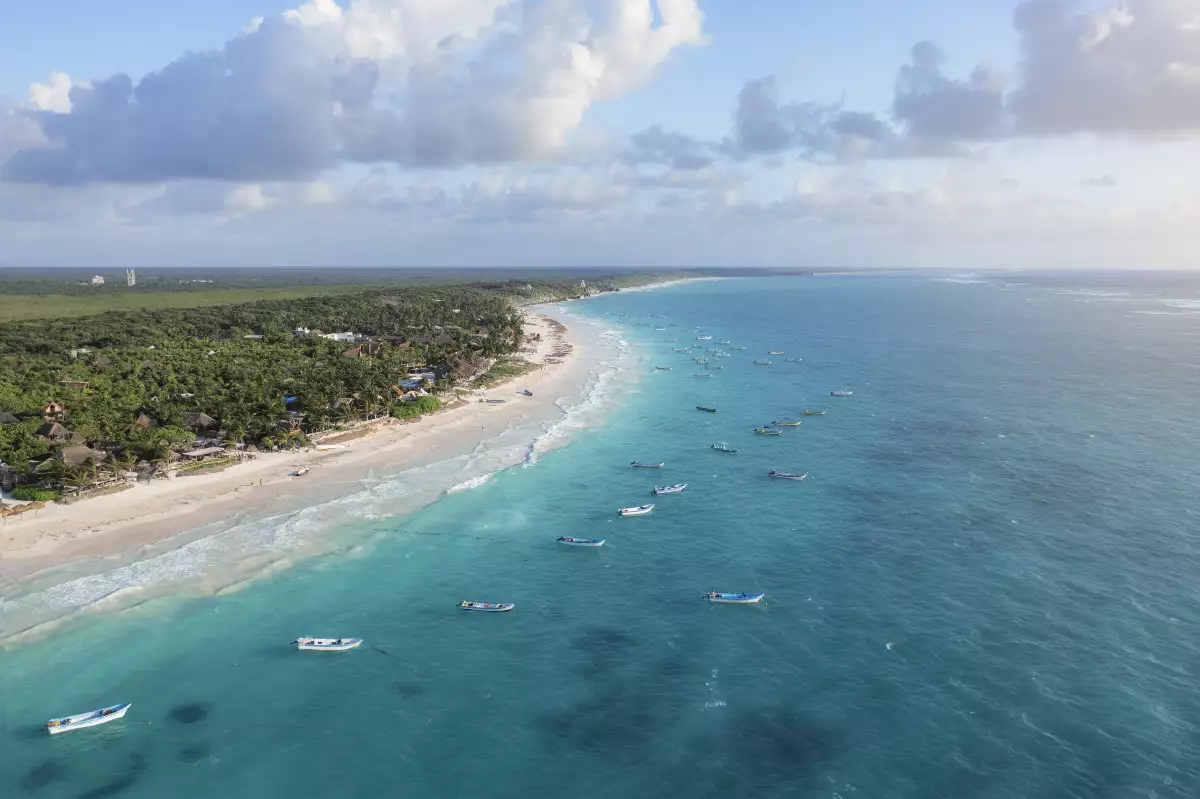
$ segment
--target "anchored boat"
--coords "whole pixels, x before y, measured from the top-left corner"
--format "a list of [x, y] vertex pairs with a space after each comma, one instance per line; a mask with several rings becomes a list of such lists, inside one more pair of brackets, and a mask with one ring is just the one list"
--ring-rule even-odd
[[600, 547], [605, 543], [606, 539], [577, 538], [566, 536], [562, 536], [557, 539], [558, 542], [567, 545], [589, 547]]
[[696, 409], [700, 411], [712, 413], [716, 413], [718, 409], [714, 408], [697, 405]]
[[469, 611], [492, 612], [507, 612], [515, 608], [515, 603], [493, 603], [493, 604], [470, 601], [463, 601], [458, 604], [458, 607]]
[[653, 492], [656, 495], [666, 494], [681, 493], [687, 488], [687, 483], [683, 483], [667, 486], [658, 486], [654, 487]]
[[709, 379], [713, 376], [709, 373], [702, 372], [698, 372], [693, 375], [696, 378]]
[[853, 395], [853, 391], [839, 390], [837, 391], [832, 391], [830, 396], [837, 397], [849, 397]]
[[773, 363], [769, 360], [755, 360], [753, 363], [756, 365], [770, 365]]
[[774, 355], [784, 355], [786, 351], [769, 351], [769, 353], [767, 354]]
[[299, 651], [346, 651], [361, 646], [363, 638], [324, 638], [302, 637], [295, 642]]
[[782, 431], [769, 429], [765, 427], [760, 427], [753, 430], [756, 434], [771, 436], [778, 436], [782, 435]]
[[826, 412], [822, 410], [816, 411], [806, 409], [802, 411], [803, 415], [807, 416], [818, 415], [825, 415]]
[[732, 341], [726, 340], [722, 341], [718, 341], [715, 343], [722, 345], [730, 345]]
[[711, 448], [720, 452], [731, 453], [735, 453], [739, 450], [729, 447], [727, 443], [723, 442], [719, 442], [711, 445]]
[[131, 706], [131, 703], [123, 703], [112, 706], [66, 717], [50, 719], [46, 725], [50, 734], [57, 734], [78, 729], [95, 726], [113, 721], [123, 717]]
[[803, 480], [809, 475], [808, 471], [802, 474], [790, 473], [773, 470], [767, 474], [769, 477], [799, 481]]
[[649, 514], [655, 507], [653, 504], [648, 504], [639, 506], [619, 509], [618, 514], [622, 516], [637, 516]]
[[712, 336], [710, 335], [707, 335], [703, 336], [697, 336], [696, 339], [698, 341], [708, 341], [712, 340]]
[[704, 597], [713, 603], [724, 604], [755, 604], [761, 601], [765, 595], [764, 593], [726, 593], [711, 591]]
[[663, 462], [655, 463], [644, 463], [635, 461], [630, 463], [633, 468], [648, 468], [659, 469], [663, 468], [665, 464]]
[[778, 420], [770, 423], [775, 426], [789, 427], [794, 426], [799, 426], [803, 423], [800, 421], [792, 421]]

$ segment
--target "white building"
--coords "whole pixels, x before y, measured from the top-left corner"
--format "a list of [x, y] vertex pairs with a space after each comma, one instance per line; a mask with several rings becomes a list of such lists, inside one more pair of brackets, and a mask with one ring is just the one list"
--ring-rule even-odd
[[104, 285], [105, 281], [104, 277], [99, 275], [94, 275], [91, 280], [91, 285], [96, 286], [100, 285]]
[[340, 333], [331, 333], [323, 334], [323, 338], [339, 342], [348, 343], [352, 343], [358, 340], [359, 335], [351, 332], [342, 332]]

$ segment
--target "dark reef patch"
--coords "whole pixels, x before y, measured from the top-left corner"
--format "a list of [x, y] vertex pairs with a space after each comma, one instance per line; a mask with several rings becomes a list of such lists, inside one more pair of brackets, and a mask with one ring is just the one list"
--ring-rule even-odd
[[23, 792], [36, 792], [49, 785], [63, 779], [66, 773], [66, 767], [62, 761], [55, 759], [51, 759], [43, 762], [28, 771], [20, 781], [19, 785]]
[[206, 719], [212, 706], [208, 703], [198, 702], [179, 704], [168, 712], [168, 719], [176, 723], [188, 725], [200, 722]]

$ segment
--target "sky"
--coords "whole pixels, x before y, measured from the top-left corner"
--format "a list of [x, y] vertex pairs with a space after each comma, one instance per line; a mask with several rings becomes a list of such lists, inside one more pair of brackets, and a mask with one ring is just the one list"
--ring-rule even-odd
[[763, 266], [979, 269], [1090, 268], [1198, 268], [1200, 243], [1200, 0], [839, 0], [213, 0], [189, 4], [139, 0], [44, 0], [0, 9], [0, 266]]

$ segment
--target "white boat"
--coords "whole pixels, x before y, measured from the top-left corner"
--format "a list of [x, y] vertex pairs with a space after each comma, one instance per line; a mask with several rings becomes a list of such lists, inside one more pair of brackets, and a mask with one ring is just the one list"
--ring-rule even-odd
[[731, 341], [727, 340], [723, 340], [725, 341], [718, 341], [715, 343], [722, 345], [727, 345], [731, 344]]
[[557, 539], [558, 542], [566, 545], [590, 547], [601, 547], [606, 541], [606, 539], [577, 538], [568, 536], [562, 536]]
[[636, 461], [630, 463], [632, 468], [648, 468], [659, 469], [663, 468], [665, 464], [663, 462], [655, 463], [644, 463]]
[[770, 365], [773, 363], [769, 360], [755, 360], [753, 363], [756, 365]]
[[687, 483], [684, 483], [667, 486], [655, 486], [652, 492], [656, 495], [678, 493], [682, 493], [687, 487]]
[[711, 591], [703, 597], [713, 603], [724, 604], [755, 604], [761, 601], [765, 595], [764, 593], [726, 593]]
[[769, 351], [768, 354], [773, 355], [784, 355], [786, 351]]
[[100, 725], [122, 718], [130, 707], [132, 703], [124, 703], [71, 716], [51, 719], [47, 722], [47, 728], [50, 734], [57, 734], [73, 730]]
[[468, 611], [491, 612], [507, 612], [515, 608], [515, 603], [483, 603], [471, 601], [463, 601], [458, 604], [458, 607]]
[[696, 372], [693, 376], [697, 378], [708, 379], [712, 377], [712, 373], [700, 372]]
[[786, 358], [785, 361], [788, 362], [800, 362], [804, 359], [800, 358]]
[[708, 341], [712, 340], [712, 336], [710, 335], [707, 335], [703, 336], [697, 336], [696, 339], [698, 341]]
[[649, 514], [655, 507], [653, 504], [649, 504], [639, 506], [619, 509], [618, 514], [622, 516], [637, 516]]
[[324, 638], [302, 637], [295, 642], [299, 651], [345, 651], [359, 647], [364, 641], [360, 638]]
[[732, 448], [725, 442], [719, 442], [711, 445], [712, 449], [722, 452], [731, 453], [737, 453], [737, 448]]
[[289, 476], [296, 477], [300, 477], [305, 475], [310, 472], [310, 468], [301, 468], [289, 473]]
[[773, 470], [768, 473], [768, 477], [798, 481], [804, 480], [808, 476], [808, 472], [801, 474], [784, 472]]
[[735, 347], [731, 349], [735, 350], [733, 351], [745, 351], [747, 347]]
[[666, 328], [655, 328], [656, 333], [657, 332], [661, 332], [666, 331]]
[[831, 396], [836, 397], [849, 397], [853, 395], [852, 391], [843, 390], [831, 391]]

